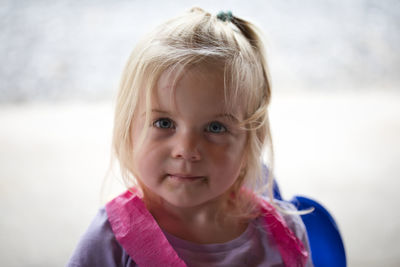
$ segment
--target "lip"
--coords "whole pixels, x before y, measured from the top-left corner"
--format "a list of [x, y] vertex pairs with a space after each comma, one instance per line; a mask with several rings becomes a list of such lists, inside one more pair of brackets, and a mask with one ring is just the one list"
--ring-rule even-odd
[[197, 181], [200, 180], [205, 179], [205, 176], [192, 175], [188, 174], [167, 174], [167, 177], [173, 180], [185, 182]]

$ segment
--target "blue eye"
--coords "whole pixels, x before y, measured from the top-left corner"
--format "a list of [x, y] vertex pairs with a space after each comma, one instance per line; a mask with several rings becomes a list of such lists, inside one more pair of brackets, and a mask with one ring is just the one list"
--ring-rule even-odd
[[218, 122], [211, 122], [207, 127], [206, 131], [213, 133], [222, 133], [227, 131], [226, 127], [222, 124]]
[[154, 126], [158, 128], [165, 129], [169, 129], [174, 127], [173, 123], [170, 119], [166, 118], [162, 118], [157, 120], [153, 123], [153, 127]]

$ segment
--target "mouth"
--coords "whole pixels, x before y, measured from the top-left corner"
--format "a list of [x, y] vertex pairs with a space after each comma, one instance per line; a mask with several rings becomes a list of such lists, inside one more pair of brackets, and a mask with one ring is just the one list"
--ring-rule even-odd
[[192, 182], [204, 180], [207, 178], [204, 176], [189, 175], [185, 174], [167, 174], [167, 178], [173, 180], [173, 181], [182, 182]]

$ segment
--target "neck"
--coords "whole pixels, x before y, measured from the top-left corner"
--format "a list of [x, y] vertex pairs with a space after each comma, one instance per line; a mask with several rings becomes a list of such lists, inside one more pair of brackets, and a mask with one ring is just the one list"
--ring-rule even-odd
[[196, 243], [222, 243], [233, 239], [240, 235], [247, 227], [247, 223], [243, 223], [237, 217], [224, 216], [229, 207], [226, 203], [226, 196], [221, 196], [216, 199], [197, 206], [185, 207], [178, 207], [160, 199], [157, 201], [150, 201], [145, 197], [144, 199], [147, 207], [162, 229], [179, 238]]
[[166, 201], [156, 196], [149, 196], [147, 193], [144, 198], [144, 202], [151, 213], [156, 219], [160, 223], [168, 220], [172, 220], [178, 222], [188, 223], [193, 224], [209, 224], [216, 223], [221, 221], [219, 214], [225, 210], [226, 196], [221, 196], [216, 199], [203, 203], [199, 205], [187, 207], [183, 206], [177, 206], [173, 205]]

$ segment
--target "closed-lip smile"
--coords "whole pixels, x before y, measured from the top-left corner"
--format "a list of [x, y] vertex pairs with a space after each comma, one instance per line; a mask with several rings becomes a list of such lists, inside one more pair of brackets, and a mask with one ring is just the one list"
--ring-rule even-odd
[[204, 179], [206, 177], [204, 176], [193, 175], [189, 174], [171, 173], [166, 175], [168, 176], [168, 177], [175, 180], [188, 181], [192, 181], [200, 179]]

